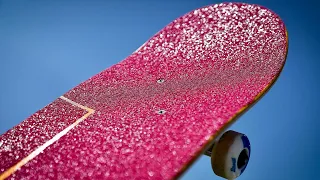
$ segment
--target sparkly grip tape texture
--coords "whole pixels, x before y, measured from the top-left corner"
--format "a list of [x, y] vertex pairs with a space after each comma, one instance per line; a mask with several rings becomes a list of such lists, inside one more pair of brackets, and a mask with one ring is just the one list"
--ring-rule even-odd
[[239, 4], [219, 4], [195, 10], [177, 19], [159, 32], [125, 60], [98, 74], [71, 90], [63, 96], [84, 106], [92, 108], [96, 111], [68, 133], [46, 149], [12, 176], [17, 178], [36, 179], [88, 178], [99, 179], [167, 179], [176, 178], [200, 153], [208, 142], [243, 109], [255, 101], [258, 95], [272, 84], [279, 74], [284, 64], [287, 50], [287, 40], [285, 26], [278, 16], [266, 9], [257, 5]]
[[0, 136], [0, 144], [1, 142], [0, 151], [0, 174], [16, 164], [20, 161], [27, 156], [38, 147], [42, 145], [46, 142], [64, 129], [86, 113], [87, 112], [66, 102], [60, 99], [58, 99], [53, 102], [37, 112], [24, 121], [20, 124], [8, 131], [4, 134]]

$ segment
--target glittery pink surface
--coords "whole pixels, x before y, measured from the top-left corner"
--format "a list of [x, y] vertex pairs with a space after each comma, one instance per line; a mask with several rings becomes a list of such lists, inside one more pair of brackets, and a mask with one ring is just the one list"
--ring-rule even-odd
[[4, 134], [0, 136], [0, 174], [12, 166], [31, 153], [34, 149], [43, 144], [76, 120], [81, 117], [87, 112], [70, 104], [60, 99], [57, 99], [25, 120], [21, 123], [8, 131]]
[[[23, 166], [9, 177], [31, 179], [75, 179], [82, 178], [105, 179], [172, 179], [199, 153], [210, 138], [215, 134], [242, 108], [252, 103], [259, 93], [272, 83], [281, 70], [285, 60], [287, 48], [287, 40], [285, 26], [278, 16], [265, 8], [255, 5], [226, 3], [201, 8], [188, 13], [177, 19], [160, 31], [135, 52], [124, 60], [87, 80], [64, 95], [68, 99], [94, 110], [95, 112], [47, 148], [40, 154]], [[0, 156], [1, 160], [0, 165], [1, 172], [14, 165], [21, 157], [25, 156], [37, 146], [65, 127], [59, 123], [68, 123], [77, 119], [84, 115], [85, 111], [59, 99], [41, 111], [0, 137]]]

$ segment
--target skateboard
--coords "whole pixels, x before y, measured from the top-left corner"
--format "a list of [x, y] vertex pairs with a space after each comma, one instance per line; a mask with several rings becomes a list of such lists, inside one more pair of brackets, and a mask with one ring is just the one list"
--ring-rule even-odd
[[229, 179], [237, 178], [245, 169], [249, 160], [251, 147], [247, 136], [233, 131], [226, 131], [234, 121], [267, 92], [277, 79], [284, 65], [288, 48], [288, 37], [284, 23], [275, 13], [261, 6], [242, 3], [222, 3], [196, 9], [176, 19], [157, 33], [127, 58], [86, 80], [0, 136], [0, 179], [169, 179], [178, 178], [203, 153], [210, 156], [212, 169], [217, 175]]

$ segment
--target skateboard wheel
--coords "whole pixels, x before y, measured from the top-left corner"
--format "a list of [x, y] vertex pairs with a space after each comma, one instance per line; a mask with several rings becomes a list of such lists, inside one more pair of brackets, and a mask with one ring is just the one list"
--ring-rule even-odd
[[228, 179], [234, 179], [241, 175], [244, 171], [248, 163], [250, 156], [250, 151], [251, 151], [249, 139], [243, 134], [233, 131], [226, 131], [221, 137], [215, 144], [212, 150], [211, 160], [212, 168], [215, 174], [221, 177]]

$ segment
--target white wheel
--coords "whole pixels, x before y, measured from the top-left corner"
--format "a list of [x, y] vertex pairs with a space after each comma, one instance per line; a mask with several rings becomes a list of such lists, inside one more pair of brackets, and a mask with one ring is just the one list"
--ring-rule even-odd
[[212, 168], [216, 175], [228, 179], [234, 179], [241, 175], [244, 171], [246, 167], [250, 157], [250, 151], [251, 151], [249, 139], [243, 134], [233, 131], [226, 131], [221, 137], [215, 144], [212, 150], [211, 160]]

